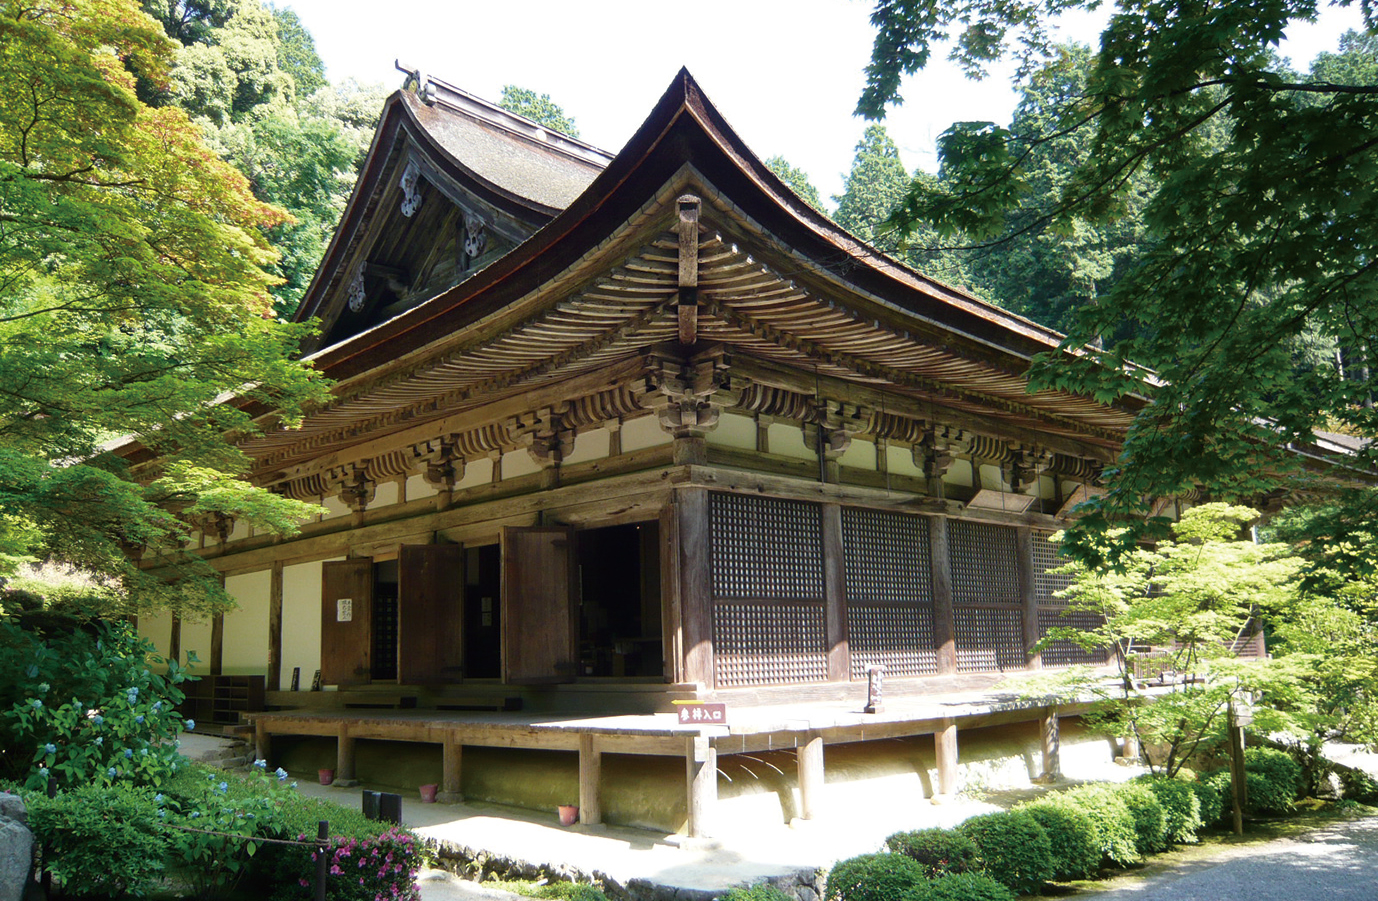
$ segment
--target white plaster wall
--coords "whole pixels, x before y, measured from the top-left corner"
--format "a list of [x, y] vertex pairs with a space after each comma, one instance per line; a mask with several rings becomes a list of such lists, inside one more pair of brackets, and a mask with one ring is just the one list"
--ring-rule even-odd
[[625, 453], [649, 447], [670, 444], [673, 438], [661, 428], [657, 416], [649, 415], [627, 420], [622, 425], [622, 448]]
[[226, 577], [225, 590], [238, 603], [238, 608], [225, 614], [222, 653], [222, 673], [229, 675], [266, 675], [268, 660], [268, 629], [271, 575], [267, 570], [249, 574]]
[[874, 442], [853, 439], [849, 447], [839, 459], [840, 466], [868, 470], [875, 470], [877, 461], [877, 448]]
[[485, 457], [466, 462], [464, 477], [454, 485], [456, 489], [467, 488], [488, 484], [493, 481], [494, 459]]
[[351, 515], [353, 511], [335, 495], [325, 496], [322, 505], [325, 508], [321, 519], [331, 519]]
[[611, 432], [605, 428], [600, 428], [579, 433], [576, 437], [572, 453], [562, 460], [562, 465], [570, 465], [608, 457], [610, 453], [611, 441]]
[[301, 690], [309, 690], [315, 670], [320, 669], [322, 573], [322, 560], [283, 567], [283, 607], [282, 688], [289, 688], [292, 669], [298, 666], [301, 670]]
[[707, 444], [751, 451], [756, 449], [757, 428], [754, 418], [741, 414], [725, 413], [721, 415], [717, 427], [705, 433]]
[[418, 474], [408, 477], [406, 484], [406, 499], [410, 501], [433, 497], [439, 492], [426, 481], [423, 475]]
[[172, 616], [168, 611], [160, 611], [155, 614], [139, 615], [139, 633], [153, 643], [159, 656], [166, 658], [169, 654], [170, 648]]
[[1000, 467], [990, 464], [983, 464], [980, 468], [982, 483], [982, 487], [993, 490], [1009, 491], [1011, 486], [1006, 482]]
[[945, 472], [943, 480], [947, 485], [972, 487], [972, 467], [970, 461], [964, 460], [954, 460]]
[[398, 503], [400, 496], [397, 481], [389, 480], [376, 484], [374, 497], [369, 503], [369, 508], [374, 509]]
[[520, 449], [503, 454], [502, 459], [502, 474], [504, 480], [510, 479], [539, 472], [540, 468], [526, 449]]
[[817, 455], [805, 445], [802, 428], [793, 424], [771, 423], [768, 428], [768, 447], [771, 454], [812, 461], [816, 461]]
[[247, 521], [240, 519], [235, 522], [228, 539], [231, 541], [249, 537], [250, 533], [250, 529]]
[[913, 463], [913, 455], [911, 447], [905, 446], [887, 445], [886, 450], [887, 470], [894, 475], [907, 476], [917, 478], [923, 478], [924, 474], [921, 468]]
[[[210, 673], [211, 645], [211, 621], [207, 619], [203, 621], [183, 620], [181, 624], [181, 638], [182, 664], [192, 666], [192, 674], [203, 675]], [[189, 664], [189, 652], [194, 652], [198, 660], [193, 664]]]

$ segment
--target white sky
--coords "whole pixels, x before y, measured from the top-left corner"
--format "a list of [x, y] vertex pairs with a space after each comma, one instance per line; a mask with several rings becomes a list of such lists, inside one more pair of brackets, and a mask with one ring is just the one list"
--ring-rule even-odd
[[[546, 93], [575, 119], [582, 139], [609, 151], [618, 151], [637, 128], [682, 65], [689, 70], [724, 116], [762, 160], [778, 154], [806, 171], [827, 202], [840, 190], [866, 122], [851, 115], [862, 87], [873, 35], [867, 0], [700, 0], [694, 3], [663, 3], [646, 0], [393, 0], [277, 0], [295, 10], [313, 36], [332, 82], [348, 78], [397, 88], [404, 77], [392, 66], [395, 58], [479, 96], [495, 101], [506, 83]], [[904, 105], [891, 110], [886, 125], [908, 168], [935, 169], [933, 140], [955, 120], [985, 120], [1007, 123], [1016, 103], [1009, 69], [973, 83], [937, 53], [928, 69], [903, 84]], [[1282, 50], [1302, 68], [1321, 50], [1334, 50], [1340, 32], [1362, 27], [1357, 7], [1328, 10], [1319, 25], [1297, 26]], [[1063, 37], [1093, 44], [1107, 13], [1070, 16]]]

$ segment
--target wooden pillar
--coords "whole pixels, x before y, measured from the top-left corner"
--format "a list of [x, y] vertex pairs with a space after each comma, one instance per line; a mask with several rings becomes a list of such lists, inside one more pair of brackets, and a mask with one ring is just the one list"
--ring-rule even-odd
[[348, 724], [341, 723], [338, 730], [337, 743], [337, 755], [335, 784], [344, 787], [356, 785], [354, 756], [355, 746], [355, 739], [349, 735]]
[[1233, 832], [1237, 835], [1243, 835], [1243, 813], [1248, 803], [1247, 776], [1245, 768], [1244, 751], [1245, 740], [1244, 729], [1238, 722], [1233, 701], [1231, 700], [1228, 713], [1228, 729], [1230, 745]]
[[260, 759], [266, 762], [270, 760], [271, 744], [270, 736], [265, 726], [261, 720], [256, 720], [254, 725], [255, 735], [255, 741], [256, 759]]
[[956, 793], [958, 785], [958, 754], [957, 731], [955, 720], [945, 719], [939, 731], [935, 733], [935, 754], [938, 777], [937, 793], [941, 796], [950, 796]]
[[948, 542], [948, 528], [949, 520], [945, 517], [931, 517], [930, 521], [930, 544], [934, 615], [934, 635], [937, 652], [938, 673], [954, 674], [957, 670], [957, 658], [955, 644], [955, 623], [953, 611], [953, 590]]
[[1042, 767], [1041, 780], [1048, 782], [1055, 782], [1061, 778], [1060, 757], [1060, 728], [1057, 708], [1048, 708], [1041, 721]]
[[217, 613], [212, 618], [211, 625], [209, 675], [221, 675], [223, 671], [224, 619], [223, 613]]
[[717, 804], [717, 781], [716, 750], [712, 747], [710, 737], [701, 735], [693, 735], [686, 739], [687, 800], [688, 812], [688, 833], [690, 838], [711, 838], [713, 830], [713, 820]]
[[684, 681], [700, 683], [710, 688], [714, 686], [714, 667], [712, 637], [712, 614], [710, 550], [709, 496], [705, 489], [689, 488], [678, 491], [676, 501], [679, 542], [679, 595], [684, 658]]
[[798, 780], [800, 791], [800, 817], [806, 820], [815, 820], [820, 818], [822, 811], [822, 798], [825, 779], [823, 737], [811, 732], [808, 740], [797, 749]]
[[182, 666], [181, 653], [181, 617], [175, 613], [172, 617], [171, 621], [168, 660]]
[[601, 796], [601, 752], [596, 745], [596, 736], [591, 733], [581, 733], [579, 748], [579, 822], [589, 825], [596, 825], [602, 823]]
[[836, 504], [825, 504], [822, 508], [822, 533], [824, 573], [826, 649], [828, 680], [833, 681], [847, 681], [850, 677], [850, 657], [846, 623], [846, 605], [845, 576], [843, 566], [843, 548], [841, 506]]
[[281, 691], [282, 659], [283, 582], [283, 565], [279, 562], [273, 562], [270, 571], [270, 589], [268, 619], [268, 653], [266, 683], [266, 689], [270, 691]]
[[680, 558], [678, 504], [671, 502], [662, 508], [659, 519], [660, 547], [659, 563], [662, 606], [661, 627], [663, 649], [663, 671], [668, 682], [679, 683], [689, 682], [685, 670], [686, 661], [682, 615]]
[[437, 800], [446, 803], [456, 803], [463, 800], [462, 787], [462, 747], [457, 736], [452, 735], [447, 737], [443, 744], [442, 777], [441, 791], [437, 794]]
[[1041, 655], [1033, 652], [1034, 645], [1039, 641], [1038, 605], [1035, 584], [1032, 542], [1033, 538], [1032, 528], [1020, 525], [1016, 530], [1016, 550], [1017, 572], [1022, 611], [1022, 634], [1027, 667], [1031, 669], [1041, 669]]

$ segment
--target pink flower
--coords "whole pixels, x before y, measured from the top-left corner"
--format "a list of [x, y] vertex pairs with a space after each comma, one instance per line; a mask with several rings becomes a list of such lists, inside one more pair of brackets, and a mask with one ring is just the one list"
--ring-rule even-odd
[[343, 875], [343, 870], [337, 865], [332, 865], [329, 871], [331, 875]]

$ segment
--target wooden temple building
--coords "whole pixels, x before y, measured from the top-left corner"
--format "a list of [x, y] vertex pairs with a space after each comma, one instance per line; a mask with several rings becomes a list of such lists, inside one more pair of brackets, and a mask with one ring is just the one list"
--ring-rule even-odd
[[[240, 606], [208, 624], [148, 618], [140, 626], [164, 651], [209, 661], [202, 718], [235, 720], [251, 706], [265, 753], [273, 733], [336, 736], [345, 778], [355, 740], [378, 738], [443, 743], [448, 796], [461, 792], [461, 748], [482, 744], [578, 750], [585, 811], [597, 818], [600, 753], [680, 754], [688, 763], [690, 832], [714, 795], [712, 757], [768, 746], [799, 747], [801, 787], [820, 779], [824, 743], [864, 739], [864, 727], [684, 730], [664, 716], [679, 701], [721, 701], [734, 708], [837, 703], [861, 713], [871, 668], [883, 665], [887, 699], [935, 697], [1032, 669], [1098, 661], [1070, 644], [1030, 650], [1063, 616], [1052, 535], [1116, 454], [1133, 411], [1056, 391], [1027, 392], [1030, 358], [1057, 347], [1060, 335], [911, 270], [847, 233], [792, 193], [742, 142], [684, 71], [616, 156], [539, 126], [436, 80], [417, 76], [388, 100], [360, 179], [298, 317], [321, 323], [309, 359], [334, 382], [333, 397], [295, 429], [273, 429], [245, 443], [255, 483], [322, 506], [321, 516], [288, 541], [255, 534], [244, 523], [208, 523], [195, 540]], [[953, 717], [937, 716], [892, 719], [869, 735], [936, 734], [941, 765]], [[1001, 717], [1048, 720], [1047, 710], [1012, 710]]]

